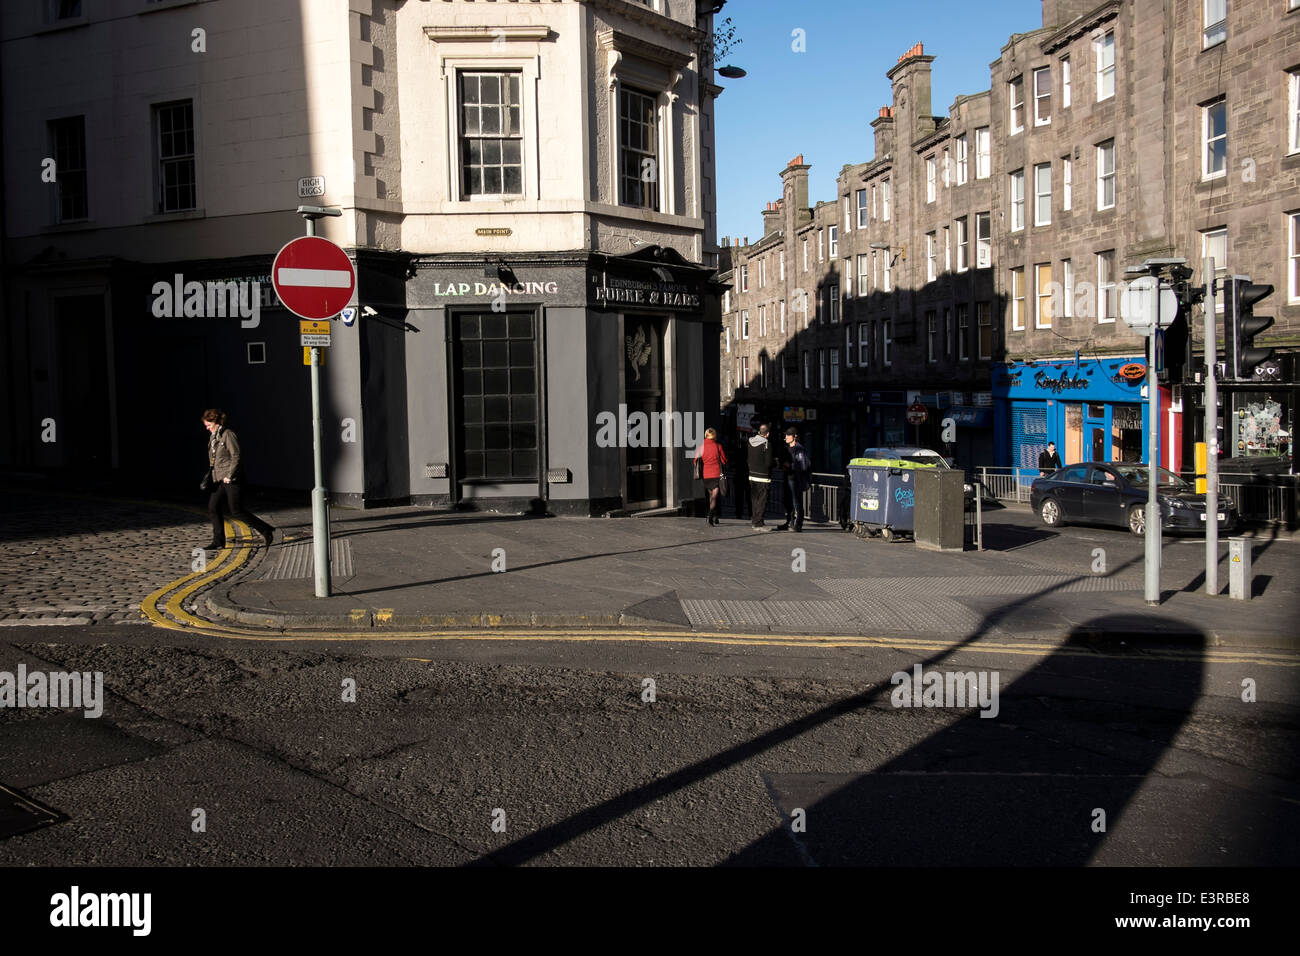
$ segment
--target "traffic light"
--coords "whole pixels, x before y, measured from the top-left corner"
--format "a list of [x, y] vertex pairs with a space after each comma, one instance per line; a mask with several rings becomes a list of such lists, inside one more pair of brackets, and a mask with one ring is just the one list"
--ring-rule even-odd
[[1205, 285], [1195, 286], [1191, 284], [1192, 269], [1182, 266], [1174, 266], [1170, 271], [1171, 286], [1178, 300], [1178, 310], [1174, 320], [1164, 331], [1165, 351], [1165, 371], [1158, 376], [1161, 382], [1181, 382], [1189, 378], [1194, 369], [1191, 329], [1193, 325], [1193, 307], [1201, 303], [1206, 295]]
[[1229, 295], [1225, 318], [1225, 360], [1229, 380], [1252, 380], [1256, 368], [1274, 355], [1273, 350], [1255, 347], [1253, 341], [1256, 335], [1273, 325], [1274, 318], [1266, 316], [1254, 316], [1253, 311], [1255, 304], [1273, 293], [1273, 286], [1268, 284], [1253, 284], [1248, 276], [1232, 276], [1228, 287]]

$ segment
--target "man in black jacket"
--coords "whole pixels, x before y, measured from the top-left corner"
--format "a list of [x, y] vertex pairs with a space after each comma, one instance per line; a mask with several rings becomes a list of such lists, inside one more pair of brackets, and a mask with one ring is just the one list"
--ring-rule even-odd
[[1038, 459], [1038, 466], [1042, 476], [1048, 476], [1063, 467], [1062, 462], [1057, 452], [1055, 442], [1049, 442], [1045, 451], [1041, 452]]
[[772, 451], [768, 438], [770, 426], [763, 424], [749, 441], [747, 457], [751, 495], [751, 528], [757, 531], [768, 531], [764, 521], [771, 484]]

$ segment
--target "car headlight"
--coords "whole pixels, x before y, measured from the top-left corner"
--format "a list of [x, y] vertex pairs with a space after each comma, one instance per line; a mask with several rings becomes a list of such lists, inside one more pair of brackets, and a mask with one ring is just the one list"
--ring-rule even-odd
[[1187, 503], [1178, 499], [1166, 499], [1167, 504], [1171, 510], [1189, 510], [1191, 506]]

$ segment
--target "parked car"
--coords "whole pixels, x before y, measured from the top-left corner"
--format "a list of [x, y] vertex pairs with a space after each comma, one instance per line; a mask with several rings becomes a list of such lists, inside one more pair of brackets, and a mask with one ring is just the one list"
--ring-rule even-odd
[[[1146, 464], [1130, 463], [1086, 462], [1066, 466], [1033, 482], [1031, 488], [1031, 506], [1046, 524], [1055, 528], [1068, 521], [1089, 522], [1125, 527], [1137, 535], [1145, 534], [1149, 473]], [[1196, 493], [1188, 482], [1164, 468], [1157, 468], [1157, 499], [1160, 505], [1162, 529], [1196, 531], [1205, 529], [1207, 517], [1205, 495]], [[1229, 532], [1237, 526], [1239, 517], [1233, 502], [1220, 497], [1217, 516], [1219, 528]]]

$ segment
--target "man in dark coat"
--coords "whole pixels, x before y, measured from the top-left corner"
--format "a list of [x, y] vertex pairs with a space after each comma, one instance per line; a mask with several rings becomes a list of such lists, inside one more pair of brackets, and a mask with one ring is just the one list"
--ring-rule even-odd
[[1038, 466], [1042, 476], [1048, 476], [1063, 467], [1062, 462], [1056, 450], [1056, 446], [1054, 442], [1049, 442], [1045, 451], [1041, 452], [1038, 459]]
[[747, 458], [751, 496], [751, 528], [758, 531], [772, 530], [765, 526], [764, 518], [771, 486], [772, 451], [769, 441], [769, 425], [763, 424], [748, 442]]

